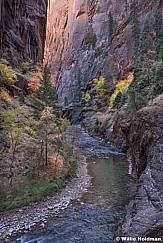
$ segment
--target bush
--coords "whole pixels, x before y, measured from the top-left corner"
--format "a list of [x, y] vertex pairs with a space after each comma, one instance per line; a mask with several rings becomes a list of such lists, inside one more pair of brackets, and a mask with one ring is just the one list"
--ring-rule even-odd
[[17, 80], [17, 76], [15, 71], [13, 70], [11, 66], [9, 66], [7, 61], [4, 59], [0, 59], [0, 85], [5, 86], [5, 85], [9, 85], [10, 86], [15, 84]]
[[117, 108], [121, 108], [126, 102], [128, 97], [127, 98], [127, 93], [118, 93], [118, 94], [115, 99], [113, 103], [113, 107]]

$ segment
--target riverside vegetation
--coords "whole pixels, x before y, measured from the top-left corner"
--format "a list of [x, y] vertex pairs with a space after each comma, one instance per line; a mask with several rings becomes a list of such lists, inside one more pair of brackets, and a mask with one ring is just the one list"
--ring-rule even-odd
[[134, 64], [132, 68], [124, 73], [122, 78], [118, 81], [111, 73], [106, 73], [90, 81], [82, 95], [83, 103], [86, 110], [90, 106], [96, 111], [91, 118], [86, 115], [85, 124], [87, 129], [95, 134], [101, 135], [105, 133], [106, 124], [113, 124], [119, 115], [123, 117], [127, 123], [131, 121], [134, 114], [139, 110], [148, 105], [148, 103], [152, 103], [155, 98], [163, 93], [163, 26], [161, 10], [158, 10], [156, 14], [149, 13], [146, 18], [142, 26], [140, 26], [140, 22], [137, 13], [138, 4], [134, 2], [131, 5], [132, 36], [134, 47]]
[[[34, 1], [3, 1], [0, 5], [1, 14], [0, 49], [0, 56], [4, 57], [0, 62], [0, 178], [2, 182], [0, 186], [0, 211], [6, 210], [28, 204], [56, 194], [61, 188], [65, 186], [68, 178], [74, 176], [79, 158], [80, 151], [75, 150], [73, 139], [69, 140], [70, 123], [65, 119], [61, 118], [61, 107], [63, 107], [63, 117], [67, 117], [73, 122], [81, 122], [91, 134], [101, 136], [109, 143], [116, 146], [120, 151], [127, 152], [131, 159], [131, 174], [139, 181], [133, 190], [134, 197], [127, 208], [127, 215], [122, 224], [118, 235], [127, 236], [161, 236], [163, 227], [162, 214], [162, 180], [163, 162], [162, 145], [163, 132], [162, 126], [163, 104], [163, 34], [162, 1], [151, 1], [125, 0], [120, 6], [116, 0], [108, 1], [74, 1], [74, 8], [71, 8], [71, 1], [67, 1], [67, 5], [59, 0], [49, 2], [49, 16], [47, 16], [47, 0], [41, 0], [39, 5]], [[51, 80], [47, 65], [42, 68], [35, 63], [43, 61], [43, 56], [48, 65], [55, 80]], [[117, 172], [112, 175], [113, 185], [116, 178], [121, 180]], [[10, 225], [6, 222], [4, 231], [11, 233], [19, 230], [9, 232]], [[16, 215], [16, 226], [21, 212]], [[46, 19], [47, 23], [46, 42], [45, 37]], [[83, 189], [80, 183], [76, 190]], [[38, 212], [44, 217], [46, 213], [42, 214], [42, 209]], [[12, 225], [12, 213], [9, 221]], [[86, 208], [83, 203], [82, 211]], [[75, 238], [77, 233], [75, 224]], [[72, 233], [72, 224], [69, 229]], [[10, 66], [5, 59], [9, 60]], [[58, 104], [58, 93], [60, 104]], [[26, 213], [24, 219], [28, 218]], [[118, 170], [119, 165], [115, 164]], [[96, 166], [96, 161], [92, 161]]]
[[61, 118], [61, 111], [58, 103], [57, 96], [56, 87], [52, 79], [49, 71], [46, 65], [42, 69], [39, 67], [34, 67], [28, 63], [24, 64], [26, 72], [30, 65], [31, 67], [31, 73], [27, 72], [31, 81], [28, 84], [28, 95], [24, 95], [17, 85], [17, 70], [13, 70], [6, 60], [1, 59], [0, 64], [0, 81], [1, 79], [0, 96], [1, 105], [0, 108], [0, 122], [1, 128], [0, 135], [1, 139], [0, 148], [0, 177], [1, 181], [0, 190], [0, 211], [8, 210], [17, 207], [23, 206], [42, 199], [48, 196], [52, 196], [59, 192], [60, 189], [65, 186], [68, 179], [76, 175], [77, 161], [79, 161], [81, 152], [74, 149], [73, 141], [67, 141], [67, 135], [71, 127], [69, 120]]

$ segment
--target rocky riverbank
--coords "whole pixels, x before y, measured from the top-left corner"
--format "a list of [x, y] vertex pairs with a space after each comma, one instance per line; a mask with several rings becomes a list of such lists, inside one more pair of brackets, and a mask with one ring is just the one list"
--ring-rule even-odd
[[136, 236], [163, 237], [163, 179], [162, 175], [163, 171], [163, 106], [163, 94], [153, 101], [153, 103], [137, 112], [133, 120], [132, 121], [129, 136], [129, 140], [131, 145], [132, 157], [132, 172], [133, 176], [139, 178], [139, 182], [136, 191], [134, 200], [130, 204], [128, 208], [128, 213], [124, 222], [121, 229], [121, 234], [124, 235]]
[[77, 177], [71, 180], [66, 187], [62, 191], [58, 196], [52, 198], [48, 198], [44, 201], [32, 204], [23, 208], [7, 212], [0, 215], [0, 238], [2, 242], [10, 241], [10, 237], [24, 232], [24, 233], [38, 227], [45, 227], [48, 220], [51, 217], [55, 215], [57, 216], [59, 212], [67, 207], [72, 200], [79, 199], [81, 196], [87, 189], [90, 183], [90, 177], [87, 173], [87, 166], [86, 161], [82, 161], [79, 166], [78, 170]]
[[[159, 237], [163, 236], [163, 176], [162, 178], [163, 167], [163, 95], [160, 95], [141, 110], [137, 111], [131, 119], [126, 118], [123, 108], [115, 113], [107, 111], [104, 113], [95, 114], [87, 120], [85, 117], [86, 126], [90, 127], [91, 133], [102, 137], [109, 143], [115, 146], [122, 151], [128, 151], [131, 162], [131, 175], [139, 181], [132, 190], [134, 197], [128, 207], [128, 212], [126, 217], [117, 234], [117, 235], [130, 236], [134, 237], [137, 236], [142, 236]], [[100, 121], [98, 125], [95, 124], [96, 120]]]

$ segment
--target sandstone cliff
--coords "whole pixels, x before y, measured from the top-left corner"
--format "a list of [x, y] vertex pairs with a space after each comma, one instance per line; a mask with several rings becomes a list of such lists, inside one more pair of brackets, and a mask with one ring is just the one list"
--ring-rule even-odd
[[27, 61], [30, 59], [35, 63], [38, 62], [42, 62], [44, 53], [44, 47], [46, 28], [46, 20], [47, 6], [48, 0], [38, 0], [40, 1], [32, 0], [24, 1], [18, 0], [11, 1], [5, 0], [0, 0], [0, 56], [8, 59], [12, 65], [16, 66], [20, 65], [22, 60]]
[[[124, 74], [132, 69], [135, 59], [134, 45], [132, 29], [133, 23], [131, 8], [131, 1], [127, 1], [123, 0], [119, 1], [112, 0], [112, 1], [103, 0], [99, 1], [83, 0], [63, 0], [62, 2], [58, 0], [54, 0], [49, 6], [48, 17], [47, 36], [45, 54], [45, 59], [48, 63], [51, 70], [52, 74], [58, 85], [58, 91], [61, 102], [66, 98], [71, 102], [74, 94], [76, 92], [75, 88], [80, 83], [84, 90], [93, 78], [103, 75], [109, 81], [109, 72], [117, 81], [122, 78]], [[129, 236], [160, 236], [163, 228], [163, 203], [162, 191], [163, 191], [161, 174], [163, 169], [162, 144], [163, 132], [162, 122], [163, 116], [162, 103], [162, 95], [157, 99], [155, 99], [152, 105], [144, 108], [134, 114], [133, 119], [127, 120], [123, 117], [124, 113], [116, 115], [112, 113], [104, 114], [108, 117], [103, 125], [102, 133], [105, 138], [124, 149], [131, 148], [132, 162], [132, 172], [133, 176], [139, 179], [138, 186], [135, 193], [135, 197], [128, 210], [128, 214], [121, 228], [121, 234]], [[140, 26], [143, 26], [146, 18], [150, 16], [154, 16], [158, 9], [162, 9], [162, 1], [155, 1], [143, 0], [145, 1], [138, 1], [137, 15], [140, 22]], [[95, 116], [94, 120], [98, 117], [94, 112]], [[90, 114], [85, 118], [87, 121]]]
[[147, 236], [151, 237], [162, 236], [163, 232], [163, 185], [162, 181], [163, 165], [163, 122], [163, 94], [154, 100], [153, 104], [149, 106], [144, 108], [135, 114], [135, 116], [131, 124], [131, 127], [129, 133], [129, 138], [132, 150], [132, 162], [133, 170], [132, 172], [135, 177], [139, 178], [139, 182], [137, 188], [134, 200], [130, 204], [128, 210], [128, 214], [122, 227], [121, 234], [129, 236]]
[[[109, 82], [109, 73], [111, 73], [118, 81], [126, 71], [130, 70], [134, 62], [134, 52], [132, 36], [132, 20], [130, 7], [132, 0], [127, 1], [123, 0], [118, 1], [114, 0], [110, 1], [106, 0], [94, 1], [96, 0], [62, 0], [64, 1], [54, 0], [49, 4], [48, 18], [47, 35], [45, 55], [45, 60], [49, 64], [52, 74], [58, 85], [58, 91], [61, 101], [64, 101], [65, 97], [71, 102], [75, 90], [75, 85], [80, 82], [83, 89], [94, 78], [104, 75]], [[142, 1], [138, 1], [138, 14], [140, 25], [142, 25], [147, 15], [152, 14], [161, 6], [161, 1], [153, 1], [146, 0]]]

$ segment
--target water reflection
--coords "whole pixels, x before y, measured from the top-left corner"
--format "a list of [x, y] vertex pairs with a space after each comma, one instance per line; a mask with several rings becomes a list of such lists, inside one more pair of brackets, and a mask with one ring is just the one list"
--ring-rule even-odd
[[110, 154], [111, 149], [103, 141], [91, 137], [83, 131], [79, 131], [77, 142], [76, 141], [77, 146], [84, 148], [87, 159], [89, 173], [92, 178], [91, 185], [88, 191], [84, 194], [80, 200], [76, 200], [71, 203], [68, 208], [59, 213], [59, 215], [52, 218], [45, 229], [39, 231], [26, 234], [15, 239], [11, 242], [36, 243], [73, 243], [78, 242], [87, 243], [102, 243], [104, 242], [109, 243], [113, 241], [114, 235], [118, 225], [118, 222], [125, 216], [125, 206], [128, 202], [129, 198], [128, 191], [128, 184], [131, 178], [128, 174], [128, 163], [125, 156], [113, 150]]

